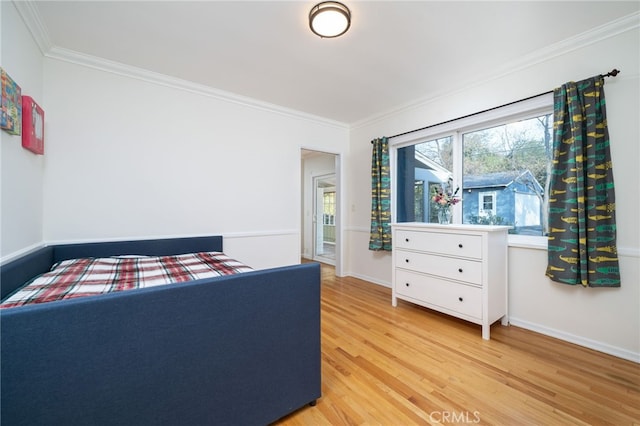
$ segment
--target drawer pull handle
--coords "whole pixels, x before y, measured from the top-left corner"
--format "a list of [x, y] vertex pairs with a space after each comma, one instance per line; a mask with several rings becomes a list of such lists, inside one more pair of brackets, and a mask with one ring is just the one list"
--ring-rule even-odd
[[458, 246], [459, 248], [463, 248], [463, 244], [461, 243], [459, 243]]
[[462, 273], [464, 271], [462, 270], [464, 269], [460, 268], [459, 267], [458, 272]]
[[410, 285], [410, 283], [405, 283], [406, 287], [409, 287]]
[[463, 297], [459, 297], [458, 300], [461, 302], [463, 302]]
[[405, 259], [405, 262], [408, 263], [409, 263], [409, 259]]
[[409, 242], [409, 238], [405, 238], [405, 241], [408, 242]]

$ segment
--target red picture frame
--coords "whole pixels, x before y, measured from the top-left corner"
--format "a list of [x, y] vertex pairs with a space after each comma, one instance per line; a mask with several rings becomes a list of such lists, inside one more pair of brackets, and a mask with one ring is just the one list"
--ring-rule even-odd
[[43, 155], [44, 153], [44, 111], [30, 96], [22, 96], [22, 147], [36, 154]]

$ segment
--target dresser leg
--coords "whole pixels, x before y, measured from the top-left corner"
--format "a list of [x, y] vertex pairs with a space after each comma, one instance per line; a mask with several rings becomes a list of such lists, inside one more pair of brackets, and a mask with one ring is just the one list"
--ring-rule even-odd
[[483, 324], [482, 327], [482, 338], [485, 340], [490, 340], [490, 325], [488, 324]]

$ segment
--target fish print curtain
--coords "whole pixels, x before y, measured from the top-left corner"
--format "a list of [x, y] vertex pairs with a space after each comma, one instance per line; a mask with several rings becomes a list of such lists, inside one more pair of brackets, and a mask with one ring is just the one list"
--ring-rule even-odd
[[554, 149], [551, 182], [549, 197], [549, 231], [547, 276], [554, 281], [571, 285], [581, 285], [585, 287], [620, 287], [620, 278], [616, 242], [615, 195], [605, 108], [604, 79], [601, 75], [578, 82], [570, 82], [554, 90], [554, 130], [553, 145]]
[[372, 141], [373, 148], [371, 173], [372, 179], [371, 229], [369, 247], [370, 250], [378, 250], [391, 251], [391, 214], [390, 167], [388, 141], [387, 137], [383, 137]]

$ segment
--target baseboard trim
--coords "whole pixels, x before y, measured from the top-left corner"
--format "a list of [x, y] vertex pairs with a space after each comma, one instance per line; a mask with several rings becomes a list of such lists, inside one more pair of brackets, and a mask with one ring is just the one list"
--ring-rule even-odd
[[348, 273], [344, 276], [350, 276], [356, 278], [375, 284], [385, 287], [390, 288], [392, 287], [391, 283], [382, 281], [372, 277], [360, 274]]
[[640, 353], [635, 353], [631, 351], [586, 338], [536, 324], [531, 322], [518, 319], [519, 318], [510, 317], [508, 322], [512, 325], [548, 336], [571, 343], [601, 352], [610, 355], [637, 363], [640, 363]]

